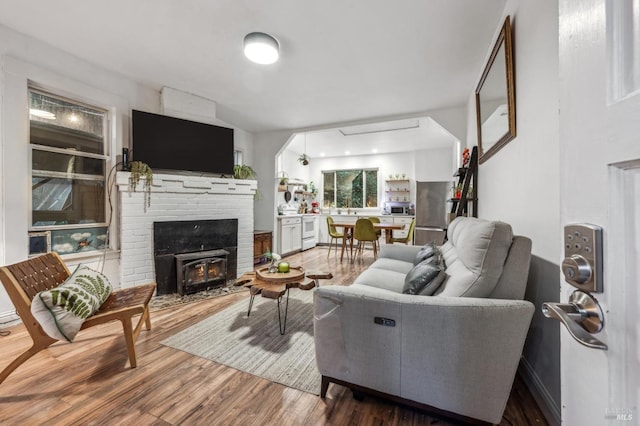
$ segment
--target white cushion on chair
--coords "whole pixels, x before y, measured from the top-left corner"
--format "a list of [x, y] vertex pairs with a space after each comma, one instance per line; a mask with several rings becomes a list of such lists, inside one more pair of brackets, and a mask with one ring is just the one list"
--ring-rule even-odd
[[67, 280], [59, 286], [50, 290], [39, 292], [34, 298], [31, 305], [31, 312], [46, 333], [54, 339], [72, 342], [85, 320], [96, 312], [109, 296], [112, 290], [112, 286], [106, 276], [84, 265], [79, 265]]

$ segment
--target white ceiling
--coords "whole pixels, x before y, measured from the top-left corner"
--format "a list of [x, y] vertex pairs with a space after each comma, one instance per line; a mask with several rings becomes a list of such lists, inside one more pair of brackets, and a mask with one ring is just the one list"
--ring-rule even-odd
[[451, 147], [453, 142], [457, 140], [454, 136], [432, 119], [428, 117], [388, 121], [356, 126], [344, 126], [329, 130], [299, 133], [290, 141], [286, 148], [298, 154], [306, 153], [311, 158], [321, 157], [370, 155]]
[[[275, 0], [82, 0], [1, 0], [0, 5], [0, 23], [106, 68], [158, 89], [167, 86], [214, 100], [218, 103], [218, 118], [248, 131], [304, 128], [412, 114], [435, 109], [465, 105], [477, 82], [482, 65], [500, 21], [505, 0], [351, 0], [347, 1]], [[249, 62], [242, 54], [242, 40], [246, 34], [255, 31], [267, 32], [276, 37], [281, 44], [281, 59], [274, 65], [262, 66]]]

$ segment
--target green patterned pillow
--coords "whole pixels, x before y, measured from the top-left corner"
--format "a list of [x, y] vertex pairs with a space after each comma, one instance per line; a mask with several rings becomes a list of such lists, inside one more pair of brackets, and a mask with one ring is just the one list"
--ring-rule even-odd
[[112, 290], [112, 286], [106, 276], [84, 265], [79, 265], [67, 280], [56, 288], [38, 293], [32, 301], [31, 312], [47, 334], [52, 338], [72, 342], [83, 323], [85, 319], [94, 314], [107, 299]]

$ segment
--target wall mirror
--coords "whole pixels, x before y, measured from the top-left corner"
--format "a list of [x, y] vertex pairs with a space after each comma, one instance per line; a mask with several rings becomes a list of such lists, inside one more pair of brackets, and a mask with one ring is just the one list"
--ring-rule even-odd
[[476, 97], [476, 105], [477, 127], [479, 154], [479, 162], [483, 163], [492, 156], [516, 136], [516, 122], [513, 56], [513, 47], [511, 33], [510, 17], [507, 16], [486, 65], [475, 93]]

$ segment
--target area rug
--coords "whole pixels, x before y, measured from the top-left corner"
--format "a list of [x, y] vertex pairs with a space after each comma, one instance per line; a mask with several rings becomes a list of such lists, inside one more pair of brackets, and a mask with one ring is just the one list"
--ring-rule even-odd
[[180, 332], [161, 342], [162, 344], [290, 387], [314, 394], [319, 395], [321, 378], [316, 366], [313, 333], [313, 306], [312, 301], [313, 291], [304, 291], [293, 288], [290, 293], [285, 335], [280, 335], [279, 330], [277, 301], [256, 296], [250, 316], [247, 318], [248, 298], [237, 303]]
[[176, 293], [163, 295], [157, 295], [152, 298], [150, 302], [150, 307], [151, 311], [154, 311], [177, 305], [191, 303], [217, 297], [223, 296], [237, 292], [243, 291], [247, 291], [247, 287], [238, 286], [234, 286], [235, 280], [228, 282], [227, 285], [204, 290], [196, 293], [182, 296]]

